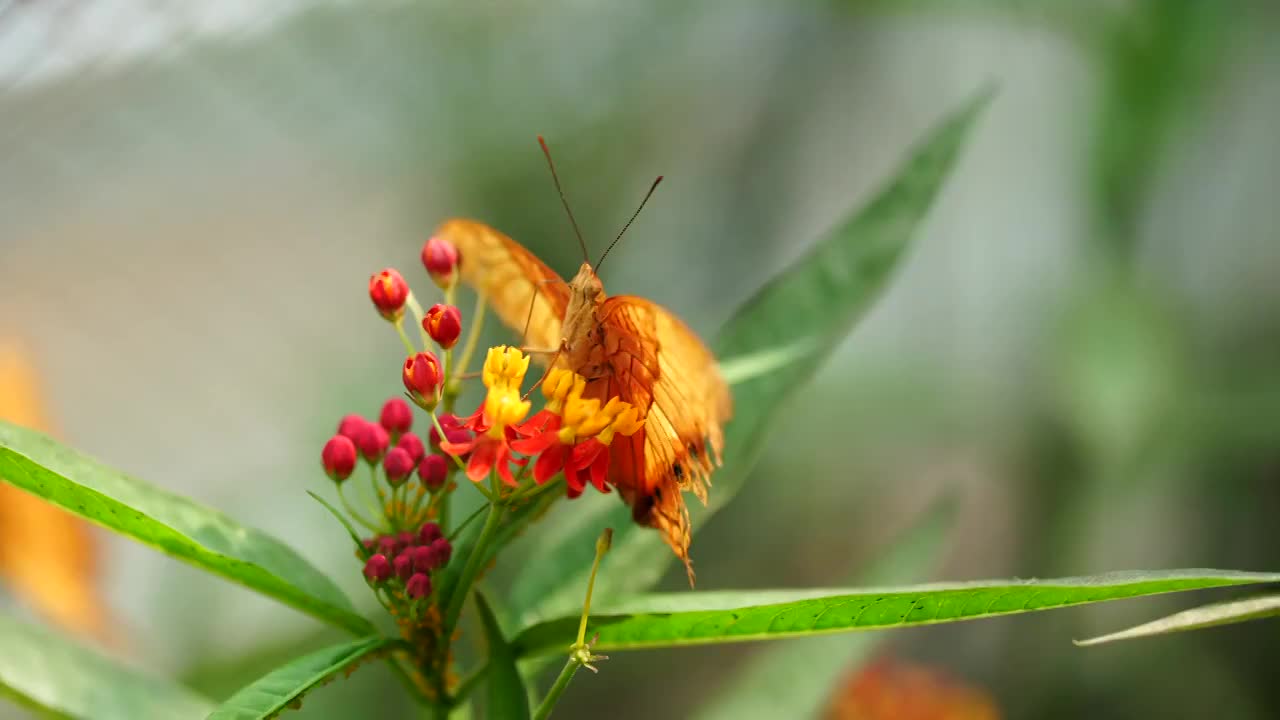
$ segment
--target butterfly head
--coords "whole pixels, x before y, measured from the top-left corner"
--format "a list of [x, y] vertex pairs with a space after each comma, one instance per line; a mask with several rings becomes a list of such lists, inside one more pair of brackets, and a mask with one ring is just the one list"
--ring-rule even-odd
[[577, 273], [569, 284], [571, 291], [571, 304], [575, 301], [580, 302], [588, 306], [593, 306], [604, 299], [604, 291], [602, 283], [592, 267], [589, 263], [584, 262]]

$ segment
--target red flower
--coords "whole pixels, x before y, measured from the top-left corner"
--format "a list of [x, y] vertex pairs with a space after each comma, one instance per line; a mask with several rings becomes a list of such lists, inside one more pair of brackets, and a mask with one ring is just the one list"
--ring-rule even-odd
[[398, 321], [403, 314], [405, 304], [409, 295], [409, 287], [399, 272], [392, 268], [387, 268], [371, 276], [369, 283], [369, 294], [373, 303], [383, 317], [388, 320], [394, 322]]
[[368, 421], [359, 415], [355, 414], [348, 414], [343, 417], [340, 422], [337, 433], [348, 438], [354, 442], [357, 441], [360, 431]]
[[422, 327], [436, 343], [446, 350], [452, 348], [457, 342], [462, 330], [462, 323], [460, 311], [455, 306], [440, 304], [436, 304], [427, 310], [423, 318]]
[[343, 435], [335, 435], [327, 441], [322, 451], [322, 464], [327, 475], [334, 481], [340, 483], [346, 480], [352, 473], [356, 464], [357, 452], [355, 444], [347, 437]]
[[460, 260], [459, 254], [455, 246], [446, 240], [436, 237], [432, 237], [425, 243], [421, 253], [421, 259], [427, 271], [435, 283], [443, 289], [448, 289], [456, 283], [457, 277], [456, 271]]
[[433, 410], [438, 401], [443, 377], [438, 358], [431, 352], [419, 352], [405, 360], [402, 373], [402, 379], [405, 387], [414, 402], [428, 411]]
[[523, 465], [526, 461], [514, 458], [510, 442], [518, 437], [513, 426], [523, 420], [532, 405], [521, 397], [520, 388], [530, 360], [519, 349], [502, 346], [489, 349], [482, 372], [482, 381], [488, 390], [480, 408], [462, 423], [462, 427], [475, 431], [475, 437], [462, 442], [442, 441], [440, 446], [445, 452], [456, 457], [461, 457], [469, 453], [465, 474], [474, 482], [482, 481], [495, 467], [500, 478], [508, 485], [517, 486], [510, 465]]
[[397, 438], [411, 429], [413, 418], [411, 408], [402, 398], [389, 398], [381, 409], [379, 423], [391, 434], [393, 438]]

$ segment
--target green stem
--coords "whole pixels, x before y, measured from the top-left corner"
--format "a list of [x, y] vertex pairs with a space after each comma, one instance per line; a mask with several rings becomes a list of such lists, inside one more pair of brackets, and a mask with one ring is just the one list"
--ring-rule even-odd
[[[470, 556], [449, 599], [449, 603], [445, 614], [443, 637], [447, 638], [451, 636], [473, 582], [484, 564], [484, 559], [490, 543], [500, 524], [503, 507], [500, 503], [491, 502], [485, 524]], [[493, 484], [497, 483], [496, 474], [491, 474]]]
[[343, 506], [353, 519], [370, 530], [376, 532], [380, 529], [380, 525], [365, 518], [352, 506], [345, 496], [342, 484], [337, 484], [337, 493]]
[[[466, 373], [478, 344], [485, 317], [486, 301], [484, 296], [480, 295], [477, 300], [472, 323], [458, 365], [458, 376]], [[459, 381], [458, 377], [447, 376], [446, 392], [456, 396], [458, 390], [456, 386]]]
[[485, 511], [486, 507], [482, 506], [474, 512], [465, 520], [460, 524], [458, 528], [449, 535], [447, 537], [450, 543], [454, 543], [461, 534], [463, 530], [483, 512]]
[[420, 304], [412, 292], [410, 292], [406, 300], [406, 304], [409, 308], [415, 319], [415, 323], [419, 327], [424, 348], [429, 348], [432, 343], [430, 336], [422, 324], [425, 314]]
[[469, 695], [475, 687], [487, 674], [489, 667], [486, 663], [460, 682], [451, 699], [450, 704], [455, 707], [461, 704]]
[[405, 332], [403, 326], [403, 315], [393, 323], [399, 336], [406, 349], [408, 357], [416, 354], [417, 350]]
[[533, 720], [545, 720], [550, 717], [554, 708], [565, 691], [573, 677], [581, 666], [575, 657], [570, 657], [567, 661], [555, 682], [537, 708], [533, 716]]

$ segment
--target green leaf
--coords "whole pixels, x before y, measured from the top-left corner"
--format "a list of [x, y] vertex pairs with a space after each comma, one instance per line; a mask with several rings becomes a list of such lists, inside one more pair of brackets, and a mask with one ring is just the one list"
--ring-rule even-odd
[[206, 720], [257, 720], [274, 717], [290, 707], [299, 707], [303, 696], [344, 670], [353, 670], [358, 663], [372, 659], [399, 641], [381, 636], [373, 636], [321, 649], [292, 661], [268, 673], [237, 692], [209, 715]]
[[[836, 226], [797, 262], [779, 274], [742, 307], [721, 331], [714, 350], [740, 381], [733, 387], [735, 415], [726, 428], [725, 466], [717, 472], [707, 509], [692, 508], [696, 528], [734, 496], [761, 452], [780, 404], [814, 374], [881, 292], [952, 169], [972, 125], [992, 94], [986, 89], [949, 116], [916, 147], [892, 181], [871, 202]], [[516, 580], [509, 602], [525, 623], [568, 611], [578, 603], [577, 590], [585, 585], [594, 552], [594, 541], [603, 527], [615, 527], [612, 563], [598, 576], [596, 588], [600, 597], [614, 597], [647, 588], [659, 579], [673, 558], [656, 532], [633, 525], [629, 509], [608, 498], [586, 505], [582, 500], [557, 531], [543, 537], [531, 556], [535, 559]]]
[[475, 594], [476, 605], [487, 643], [487, 710], [485, 716], [496, 718], [527, 719], [531, 717], [527, 694], [516, 664], [516, 656], [511, 646], [504, 637], [499, 624], [487, 600], [478, 590]]
[[203, 569], [238, 582], [332, 624], [357, 633], [368, 633], [373, 626], [356, 612], [340, 589], [288, 546], [260, 531], [242, 526], [221, 513], [128, 476], [76, 452], [35, 431], [0, 421], [0, 480], [37, 495], [76, 514]]
[[1121, 631], [1082, 641], [1075, 641], [1077, 646], [1087, 647], [1122, 640], [1132, 639], [1212, 627], [1280, 616], [1280, 595], [1273, 594], [1211, 604], [1173, 614], [1160, 619]]
[[[1003, 580], [938, 584], [878, 589], [718, 592], [655, 594], [604, 607], [592, 615], [587, 635], [600, 634], [594, 649], [605, 651], [737, 642], [860, 630], [927, 625], [990, 617], [1173, 592], [1238, 585], [1280, 582], [1280, 574], [1209, 570], [1176, 570], [1147, 572], [1126, 572], [1050, 580]], [[559, 652], [576, 634], [578, 617], [568, 615], [527, 628], [512, 642], [523, 656]]]
[[0, 614], [0, 697], [7, 697], [26, 707], [57, 717], [84, 718], [118, 718], [166, 720], [203, 717], [215, 704], [187, 688], [124, 666], [49, 629], [23, 622], [9, 615]]
[[[794, 718], [817, 717], [837, 680], [873, 651], [883, 637], [867, 633], [851, 636], [832, 636], [805, 638], [776, 643], [754, 655], [726, 686], [719, 689], [713, 702], [694, 716], [699, 720], [730, 720], [746, 717]], [[917, 524], [893, 542], [871, 567], [860, 573], [857, 581], [870, 586], [902, 583], [925, 575], [936, 560], [955, 519], [954, 498], [946, 497], [929, 510]]]

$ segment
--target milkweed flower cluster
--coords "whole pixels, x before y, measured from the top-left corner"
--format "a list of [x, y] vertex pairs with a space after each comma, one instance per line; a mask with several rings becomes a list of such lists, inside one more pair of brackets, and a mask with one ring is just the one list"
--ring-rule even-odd
[[[483, 546], [494, 521], [565, 478], [565, 495], [576, 499], [589, 485], [607, 494], [611, 443], [636, 434], [645, 425], [639, 409], [617, 398], [591, 397], [586, 378], [561, 367], [530, 378], [531, 357], [515, 346], [489, 347], [477, 374], [468, 373], [483, 319], [478, 312], [468, 328], [453, 300], [459, 274], [457, 249], [443, 239], [431, 238], [421, 251], [423, 265], [444, 300], [424, 310], [401, 273], [390, 267], [371, 276], [367, 292], [376, 312], [394, 328], [406, 352], [399, 373], [404, 396], [386, 400], [373, 420], [355, 413], [344, 416], [321, 450], [321, 465], [336, 489], [344, 513], [330, 506], [352, 533], [364, 580], [397, 622], [415, 657], [417, 680], [427, 694], [448, 693], [451, 643], [462, 598], [488, 565]], [[469, 478], [485, 497], [490, 512], [478, 539], [473, 533], [461, 566], [441, 575], [453, 560], [454, 541], [471, 518], [458, 524], [450, 511], [456, 476]], [[453, 414], [465, 381], [478, 375], [484, 395], [469, 415]], [[367, 470], [368, 484], [355, 481], [363, 465]], [[529, 399], [540, 386], [540, 397]]]

